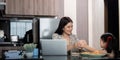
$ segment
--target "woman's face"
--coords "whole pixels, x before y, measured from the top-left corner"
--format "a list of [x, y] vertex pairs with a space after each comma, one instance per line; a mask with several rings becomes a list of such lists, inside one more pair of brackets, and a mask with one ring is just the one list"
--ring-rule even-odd
[[101, 38], [100, 40], [100, 44], [101, 48], [106, 48], [106, 42], [104, 42]]
[[73, 24], [74, 23], [70, 22], [66, 25], [65, 26], [63, 29], [63, 33], [70, 35], [72, 32], [73, 28]]

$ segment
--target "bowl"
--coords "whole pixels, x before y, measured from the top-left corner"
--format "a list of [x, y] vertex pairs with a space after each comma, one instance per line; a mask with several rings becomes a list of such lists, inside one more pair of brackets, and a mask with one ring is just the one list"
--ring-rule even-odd
[[33, 52], [26, 52], [25, 54], [27, 58], [32, 58], [33, 56]]

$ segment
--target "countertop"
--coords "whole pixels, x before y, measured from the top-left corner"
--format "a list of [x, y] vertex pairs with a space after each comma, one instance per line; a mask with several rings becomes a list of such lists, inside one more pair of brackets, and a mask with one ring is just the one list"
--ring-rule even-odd
[[6, 46], [21, 46], [21, 44], [20, 43], [16, 43], [8, 42], [0, 42], [0, 46], [3, 46], [1, 47]]

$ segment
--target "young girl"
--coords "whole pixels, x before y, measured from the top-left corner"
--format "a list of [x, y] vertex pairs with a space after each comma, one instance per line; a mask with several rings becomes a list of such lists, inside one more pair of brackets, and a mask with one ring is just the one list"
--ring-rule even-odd
[[119, 47], [118, 40], [114, 37], [116, 36], [114, 36], [110, 33], [103, 33], [105, 34], [101, 35], [100, 40], [100, 44], [101, 48], [104, 48], [102, 50], [98, 50], [90, 47], [86, 44], [80, 45], [78, 45], [92, 52], [98, 52], [103, 53], [107, 53], [107, 56], [110, 58], [115, 58], [119, 57]]

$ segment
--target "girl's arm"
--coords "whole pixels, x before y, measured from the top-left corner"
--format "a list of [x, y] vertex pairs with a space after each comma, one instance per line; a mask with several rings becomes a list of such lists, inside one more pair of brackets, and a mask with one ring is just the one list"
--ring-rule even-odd
[[94, 48], [89, 46], [85, 40], [81, 40], [80, 42], [79, 40], [78, 47], [82, 48], [86, 48], [85, 49], [91, 52], [98, 53], [104, 53], [102, 54], [107, 53], [106, 50], [102, 49], [103, 50], [98, 50]]
[[97, 51], [98, 50], [87, 45], [86, 46], [82, 46], [82, 48], [84, 48], [91, 52]]
[[84, 40], [79, 40], [77, 44], [77, 47], [81, 49], [82, 48], [84, 48], [89, 51], [92, 52], [96, 51], [98, 49], [93, 48], [89, 46], [88, 45], [86, 41]]

